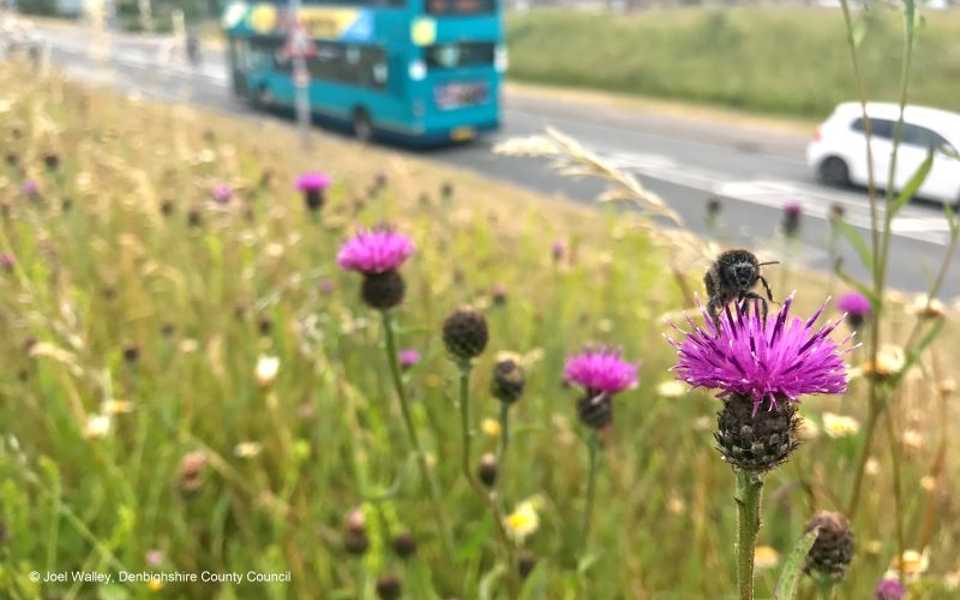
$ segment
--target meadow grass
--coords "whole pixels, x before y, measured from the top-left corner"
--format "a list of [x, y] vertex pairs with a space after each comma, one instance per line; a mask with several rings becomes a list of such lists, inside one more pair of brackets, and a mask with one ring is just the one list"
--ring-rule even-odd
[[[6, 66], [0, 70], [0, 141], [19, 164], [0, 177], [0, 253], [12, 258], [0, 272], [0, 435], [0, 522], [3, 532], [0, 590], [9, 598], [373, 598], [374, 581], [385, 572], [399, 575], [409, 598], [506, 597], [494, 583], [495, 530], [484, 505], [460, 474], [456, 368], [446, 356], [438, 332], [447, 313], [467, 302], [485, 311], [492, 342], [474, 367], [475, 458], [498, 445], [479, 420], [497, 418], [499, 405], [489, 394], [489, 375], [498, 352], [517, 352], [528, 373], [526, 394], [512, 410], [510, 455], [498, 483], [506, 511], [530, 498], [541, 521], [524, 545], [538, 560], [522, 591], [523, 598], [721, 598], [735, 590], [733, 476], [711, 446], [718, 401], [699, 391], [663, 392], [676, 353], [664, 340], [670, 313], [685, 308], [668, 253], [636, 214], [579, 207], [413, 158], [319, 134], [309, 155], [300, 151], [292, 128], [267, 120], [227, 118], [181, 106], [161, 106]], [[957, 478], [956, 412], [941, 384], [955, 372], [957, 328], [952, 319], [929, 355], [906, 379], [893, 411], [906, 443], [903, 471], [910, 548], [927, 549], [931, 563], [915, 598], [948, 598], [945, 576], [958, 571]], [[336, 267], [337, 248], [357, 227], [387, 221], [413, 238], [418, 252], [403, 268], [409, 292], [396, 317], [400, 347], [420, 350], [421, 361], [402, 375], [453, 533], [454, 553], [445, 552], [407, 443], [385, 358], [378, 314], [359, 302], [359, 278]], [[806, 399], [801, 410], [821, 430], [768, 479], [759, 543], [785, 555], [816, 508], [844, 509], [861, 439], [824, 434], [825, 411], [864, 418], [863, 384], [855, 380], [844, 398]], [[586, 462], [573, 392], [561, 383], [564, 357], [588, 343], [612, 343], [641, 367], [638, 387], [617, 397], [614, 424], [603, 436], [590, 547], [579, 544]], [[839, 597], [865, 599], [895, 554], [888, 454], [878, 442], [855, 527], [859, 552]], [[291, 572], [290, 583], [38, 585], [29, 572], [67, 570]], [[314, 218], [292, 186], [298, 174], [319, 168], [335, 178], [323, 211]], [[344, 518], [358, 506], [365, 516], [369, 550], [357, 558], [344, 550]], [[824, 279], [794, 273], [785, 284], [800, 288], [798, 302], [807, 313], [826, 299]], [[902, 340], [914, 321], [893, 296], [886, 340]], [[419, 545], [416, 557], [403, 561], [392, 552], [390, 539], [410, 530]], [[770, 596], [777, 568], [759, 569], [758, 597]], [[280, 360], [276, 379], [256, 373], [261, 356]], [[210, 190], [223, 183], [235, 190], [229, 203], [213, 202]], [[705, 264], [694, 263], [686, 277], [697, 288]], [[37, 193], [24, 193], [27, 180], [37, 182]]]
[[[752, 111], [821, 117], [829, 113], [837, 103], [855, 98], [843, 22], [838, 9], [790, 7], [747, 7], [715, 9], [654, 9], [633, 15], [594, 14], [577, 11], [538, 10], [512, 15], [507, 20], [511, 64], [509, 76], [519, 81], [606, 90], [621, 93], [688, 100]], [[927, 12], [919, 36], [910, 101], [951, 110], [960, 109], [954, 82], [960, 78], [959, 43], [960, 11], [940, 12]], [[864, 35], [860, 50], [871, 100], [897, 100], [898, 78], [890, 66], [899, 64], [903, 21], [893, 11], [877, 5], [865, 16], [859, 17]]]

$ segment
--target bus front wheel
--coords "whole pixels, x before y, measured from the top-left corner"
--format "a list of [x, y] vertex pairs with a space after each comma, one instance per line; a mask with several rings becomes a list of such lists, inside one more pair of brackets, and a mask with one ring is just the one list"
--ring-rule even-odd
[[358, 141], [365, 143], [369, 142], [373, 136], [373, 125], [368, 113], [365, 109], [359, 108], [353, 112], [351, 123], [352, 133]]

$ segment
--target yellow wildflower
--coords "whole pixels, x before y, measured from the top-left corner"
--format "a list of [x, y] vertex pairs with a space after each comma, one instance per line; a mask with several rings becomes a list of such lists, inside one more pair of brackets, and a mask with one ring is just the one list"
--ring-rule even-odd
[[657, 392], [661, 397], [668, 398], [678, 398], [683, 396], [690, 390], [685, 384], [675, 379], [671, 379], [661, 382], [657, 387]]
[[484, 418], [481, 423], [481, 429], [484, 434], [490, 437], [495, 438], [501, 434], [501, 426], [499, 422], [491, 418]]
[[859, 432], [860, 428], [859, 422], [852, 417], [826, 412], [822, 417], [824, 431], [830, 438], [840, 438], [852, 436]]
[[515, 539], [518, 543], [522, 543], [524, 539], [535, 532], [539, 526], [539, 517], [533, 502], [528, 500], [520, 503], [511, 514], [504, 519], [504, 524], [509, 535]]
[[768, 569], [776, 567], [779, 563], [779, 553], [772, 547], [764, 545], [760, 545], [755, 548], [754, 564], [757, 569]]

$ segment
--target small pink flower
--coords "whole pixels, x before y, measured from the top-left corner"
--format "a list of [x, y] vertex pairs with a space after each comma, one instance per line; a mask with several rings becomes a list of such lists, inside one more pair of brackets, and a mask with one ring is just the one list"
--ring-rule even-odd
[[634, 386], [637, 380], [637, 371], [636, 366], [623, 360], [619, 351], [608, 348], [600, 348], [586, 351], [571, 357], [566, 362], [564, 372], [565, 381], [579, 385], [590, 394], [615, 394]]
[[229, 203], [233, 196], [234, 192], [233, 188], [226, 184], [217, 184], [211, 191], [211, 195], [216, 202], [220, 204], [225, 204]]
[[382, 273], [395, 270], [401, 266], [415, 251], [415, 247], [412, 241], [405, 235], [398, 233], [387, 227], [381, 227], [373, 229], [360, 231], [342, 246], [337, 257], [337, 262], [341, 268], [360, 272], [368, 275]]
[[404, 370], [412, 368], [415, 365], [420, 362], [420, 354], [416, 349], [410, 348], [403, 349], [398, 352], [398, 357], [400, 365]]
[[21, 192], [25, 195], [29, 197], [33, 197], [39, 194], [39, 185], [34, 179], [28, 179], [22, 183], [21, 188]]

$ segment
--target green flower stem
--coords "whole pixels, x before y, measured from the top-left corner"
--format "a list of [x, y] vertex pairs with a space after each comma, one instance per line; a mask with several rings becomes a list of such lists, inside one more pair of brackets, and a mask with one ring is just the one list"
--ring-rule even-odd
[[755, 545], [760, 525], [760, 508], [763, 482], [759, 475], [742, 470], [737, 470], [737, 481], [736, 500], [738, 508], [738, 523], [737, 568], [740, 600], [753, 600], [754, 558]]
[[588, 475], [585, 505], [582, 519], [581, 536], [581, 545], [585, 554], [589, 543], [596, 484], [597, 462], [597, 456], [599, 444], [599, 439], [596, 431], [592, 429], [586, 442], [588, 454]]
[[818, 585], [818, 595], [821, 600], [832, 600], [834, 597], [834, 585], [832, 581], [826, 580], [821, 580]]
[[511, 597], [517, 597], [519, 593], [519, 583], [514, 552], [514, 547], [506, 531], [503, 514], [493, 492], [488, 492], [475, 477], [472, 469], [471, 450], [473, 432], [471, 427], [470, 410], [470, 389], [469, 382], [471, 370], [471, 365], [469, 361], [458, 361], [459, 375], [460, 407], [462, 438], [462, 467], [464, 475], [470, 485], [485, 503], [494, 519], [498, 538], [503, 549], [506, 561], [508, 582], [511, 588]]
[[902, 584], [904, 580], [904, 561], [902, 560], [905, 550], [904, 517], [901, 476], [901, 467], [899, 442], [894, 429], [893, 416], [888, 410], [885, 417], [886, 428], [893, 467], [893, 482], [896, 534], [898, 554], [901, 559], [897, 561], [899, 578]]
[[440, 494], [435, 480], [427, 462], [412, 416], [407, 395], [404, 387], [398, 362], [397, 347], [393, 325], [392, 314], [388, 311], [381, 311], [385, 335], [387, 356], [394, 385], [400, 405], [403, 419], [410, 444], [416, 455], [421, 474], [427, 485], [434, 514], [440, 526], [442, 538], [448, 557], [452, 557], [454, 548], [452, 536], [440, 498]]
[[860, 499], [865, 472], [866, 463], [869, 459], [877, 424], [883, 410], [883, 405], [876, 398], [871, 397], [865, 429], [865, 437], [863, 443], [849, 503], [846, 512], [848, 517], [852, 522], [856, 515], [860, 504]]
[[500, 424], [501, 428], [500, 435], [500, 443], [498, 449], [498, 469], [501, 475], [505, 472], [506, 455], [509, 444], [509, 419], [510, 405], [505, 402], [501, 402], [500, 413]]

